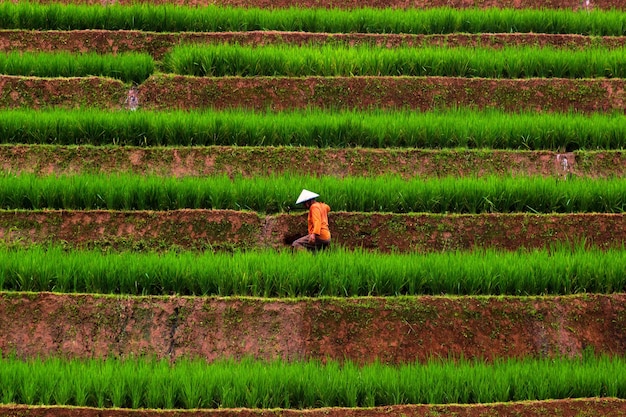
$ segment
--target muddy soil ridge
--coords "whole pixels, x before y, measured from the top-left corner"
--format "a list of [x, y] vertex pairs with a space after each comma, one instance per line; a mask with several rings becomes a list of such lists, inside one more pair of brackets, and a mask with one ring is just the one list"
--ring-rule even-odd
[[580, 356], [588, 350], [597, 354], [620, 355], [625, 350], [626, 294], [531, 297], [451, 297], [446, 296], [277, 299], [197, 297], [139, 297], [41, 293], [0, 293], [0, 350], [24, 358], [57, 356], [71, 358], [133, 357], [145, 355], [174, 360], [181, 357], [213, 360], [251, 357], [261, 360], [348, 360], [360, 364], [378, 362], [390, 364], [425, 362], [433, 358], [461, 358], [491, 361], [497, 358]]
[[[116, 211], [94, 210], [83, 211], [62, 210], [38, 211], [0, 211], [0, 240], [10, 245], [30, 245], [53, 244], [77, 248], [112, 248], [118, 250], [188, 250], [287, 249], [294, 240], [306, 233], [306, 215], [304, 211], [271, 215], [229, 210]], [[334, 245], [348, 249], [425, 253], [435, 251], [470, 250], [480, 248], [495, 248], [501, 250], [544, 249], [556, 244], [586, 245], [602, 248], [622, 248], [626, 239], [626, 227], [625, 214], [594, 213], [541, 215], [527, 213], [460, 215], [417, 213], [406, 214], [333, 212], [329, 219]]]

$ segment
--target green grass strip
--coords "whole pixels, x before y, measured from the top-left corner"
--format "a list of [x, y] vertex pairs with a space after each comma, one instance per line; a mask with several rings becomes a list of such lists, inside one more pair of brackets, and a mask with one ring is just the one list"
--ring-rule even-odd
[[57, 246], [21, 248], [0, 247], [0, 291], [15, 291], [144, 295], [165, 295], [287, 297], [435, 295], [564, 295], [589, 292], [606, 294], [626, 290], [626, 277], [624, 273], [626, 254], [625, 250], [572, 247], [564, 245], [546, 250], [507, 252], [492, 250], [450, 253], [406, 254], [382, 254], [373, 252], [349, 251], [338, 247], [313, 256], [306, 253], [265, 250], [228, 253], [174, 253], [103, 252], [98, 250], [65, 250]]
[[50, 53], [16, 52], [0, 53], [0, 73], [8, 75], [46, 77], [71, 77], [102, 76], [115, 78], [127, 82], [142, 83], [154, 72], [155, 64], [151, 56], [144, 53], [124, 53], [115, 55], [107, 54], [103, 55], [94, 53], [79, 54], [62, 51]]
[[434, 47], [412, 48], [406, 47], [390, 48], [375, 46], [314, 45], [301, 47], [290, 45], [268, 45], [261, 47], [221, 44], [195, 45], [176, 46], [164, 59], [164, 71], [196, 76], [441, 76], [495, 78], [546, 78], [550, 77], [567, 78], [588, 78], [609, 77], [624, 78], [626, 74], [626, 53], [625, 49], [588, 48], [576, 51], [545, 47], [507, 47], [496, 50], [492, 48], [472, 48], [462, 47], [446, 48]]
[[36, 405], [69, 405], [102, 407], [178, 409], [207, 408], [269, 408], [302, 409], [318, 407], [365, 407], [404, 404], [484, 403], [568, 398], [609, 397], [626, 398], [626, 361], [620, 357], [596, 356], [588, 354], [581, 358], [509, 359], [488, 363], [479, 361], [461, 360], [456, 362], [434, 360], [425, 364], [410, 364], [398, 366], [375, 364], [360, 366], [350, 363], [304, 361], [289, 363], [278, 361], [268, 362], [223, 360], [209, 364], [200, 360], [181, 360], [172, 365], [166, 360], [133, 359], [125, 360], [65, 360], [56, 358], [21, 361], [12, 357], [0, 359], [0, 402]]
[[398, 176], [356, 177], [307, 177], [287, 175], [249, 178], [237, 177], [232, 179], [226, 176], [201, 178], [191, 177], [180, 178], [124, 174], [102, 175], [88, 174], [39, 177], [33, 174], [15, 175], [7, 173], [0, 175], [0, 209], [98, 209], [123, 210], [223, 209], [247, 210], [265, 213], [289, 211], [302, 188], [314, 190], [336, 211], [375, 212], [483, 213], [487, 212], [578, 213], [588, 212], [623, 213], [626, 207], [626, 178], [595, 179], [591, 178], [573, 178], [566, 180], [538, 177], [502, 177], [490, 176], [478, 178], [414, 178], [407, 180]]
[[115, 4], [104, 7], [97, 5], [70, 5], [4, 1], [0, 6], [0, 29], [64, 30], [95, 29], [118, 30], [122, 29], [164, 32], [196, 31], [207, 32], [266, 30], [344, 33], [411, 33], [415, 34], [470, 33], [509, 33], [513, 32], [556, 33], [568, 33], [588, 35], [619, 36], [626, 34], [626, 13], [616, 10], [607, 11], [595, 10], [590, 12], [569, 10], [469, 9], [455, 10], [450, 8], [420, 9], [372, 9], [364, 8], [352, 10], [291, 8], [283, 9], [236, 8], [212, 6], [199, 8], [168, 5], [137, 4], [129, 6]]
[[476, 111], [465, 109], [424, 112], [404, 111], [328, 111], [315, 109], [284, 112], [253, 112], [244, 110], [173, 112], [140, 111], [130, 112], [114, 112], [91, 109], [71, 110], [0, 110], [0, 143], [11, 144], [105, 145], [144, 146], [210, 146], [214, 145], [265, 146], [350, 147], [381, 148], [473, 148], [570, 151], [585, 149], [626, 149], [626, 117], [622, 114], [608, 114], [542, 113], [532, 112], [510, 113], [494, 110]]

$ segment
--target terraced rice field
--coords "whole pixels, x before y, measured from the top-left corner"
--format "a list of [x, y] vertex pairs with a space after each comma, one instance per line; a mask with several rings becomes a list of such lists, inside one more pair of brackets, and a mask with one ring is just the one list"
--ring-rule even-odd
[[[626, 4], [608, 1], [389, 1], [155, 1], [2, 2], [0, 14], [0, 416], [233, 415], [440, 416], [626, 416], [625, 348], [626, 134], [624, 74]], [[314, 190], [331, 206], [332, 249], [316, 255], [291, 253], [290, 243], [306, 232], [306, 212], [294, 203], [302, 188]]]

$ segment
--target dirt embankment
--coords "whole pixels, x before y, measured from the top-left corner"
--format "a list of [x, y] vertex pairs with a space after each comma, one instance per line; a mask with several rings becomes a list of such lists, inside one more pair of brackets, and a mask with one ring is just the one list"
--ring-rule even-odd
[[440, 108], [466, 107], [478, 109], [493, 108], [508, 111], [523, 111], [567, 112], [573, 110], [583, 113], [600, 112], [622, 112], [626, 103], [625, 80], [617, 79], [498, 79], [439, 77], [301, 77], [297, 78], [281, 77], [231, 77], [209, 78], [174, 76], [152, 76], [139, 87], [139, 100], [146, 108], [164, 110], [173, 108], [188, 109], [207, 107], [221, 109], [240, 107], [256, 110], [273, 110], [304, 109], [311, 107], [338, 109], [388, 109], [401, 108], [425, 111]]
[[[0, 239], [7, 244], [26, 245], [52, 243], [81, 248], [101, 248], [157, 250], [183, 249], [188, 250], [225, 250], [259, 248], [287, 249], [292, 241], [306, 233], [306, 213], [270, 215], [266, 216], [250, 212], [222, 210], [177, 210], [160, 212], [146, 211], [77, 211], [47, 210], [43, 211], [0, 211]], [[338, 212], [331, 215], [330, 222], [334, 245], [351, 249], [360, 248], [379, 251], [422, 252], [484, 248], [497, 248], [501, 250], [515, 250], [523, 248], [546, 248], [556, 244], [582, 244], [604, 248], [620, 248], [626, 240], [626, 223], [624, 214], [568, 214], [546, 215], [522, 214], [489, 214], [467, 215], [357, 213]]]
[[413, 297], [281, 300], [273, 299], [188, 297], [136, 297], [81, 295], [0, 293], [0, 350], [4, 353], [15, 353], [18, 357], [57, 356], [72, 358], [125, 357], [145, 354], [161, 358], [200, 357], [210, 361], [225, 358], [253, 357], [262, 360], [347, 359], [357, 363], [379, 362], [393, 364], [428, 360], [432, 358], [474, 358], [486, 360], [511, 357], [529, 357], [578, 356], [587, 351], [620, 356], [626, 347], [626, 337], [623, 332], [626, 321], [626, 294], [553, 297]]
[[[332, 109], [410, 109], [423, 111], [446, 108], [463, 107], [478, 109], [494, 108], [509, 111], [523, 111], [569, 112], [573, 110], [581, 113], [604, 112], [624, 112], [626, 81], [619, 79], [498, 79], [435, 77], [223, 77], [217, 78], [156, 75], [150, 77], [138, 87], [139, 108], [159, 110], [212, 108], [217, 109], [245, 108], [255, 111], [301, 109], [313, 107]], [[88, 107], [110, 109], [121, 109], [125, 107], [129, 87], [116, 80], [94, 77], [82, 78], [46, 79], [30, 77], [0, 76], [0, 106], [6, 108], [28, 107], [33, 108], [57, 107], [66, 108]]]
[[186, 147], [146, 147], [124, 146], [119, 147], [32, 145], [0, 145], [0, 169], [13, 173], [30, 173], [38, 175], [69, 175], [81, 173], [127, 173], [181, 177], [220, 175], [252, 177], [286, 174], [342, 177], [357, 176], [397, 175], [406, 178], [454, 177], [499, 175], [552, 177], [562, 179], [570, 176], [596, 178], [621, 177], [626, 175], [626, 151], [585, 151], [565, 153], [549, 151], [532, 151], [396, 148], [392, 149], [285, 147], [260, 146], [256, 147], [230, 146]]

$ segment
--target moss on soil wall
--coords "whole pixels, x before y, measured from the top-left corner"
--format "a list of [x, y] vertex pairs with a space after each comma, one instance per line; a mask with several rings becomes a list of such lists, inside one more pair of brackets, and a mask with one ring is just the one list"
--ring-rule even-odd
[[0, 351], [26, 358], [51, 355], [74, 358], [123, 357], [146, 354], [161, 358], [202, 357], [209, 361], [227, 357], [254, 357], [261, 360], [286, 359], [348, 359], [360, 363], [369, 363], [376, 360], [390, 364], [441, 358], [462, 357], [488, 359], [511, 357], [552, 357], [558, 355], [578, 356], [589, 350], [618, 356], [626, 347], [626, 338], [622, 330], [626, 322], [626, 294], [549, 297], [459, 297], [433, 296], [373, 298], [273, 299], [194, 297], [132, 297], [124, 296], [0, 293]]

